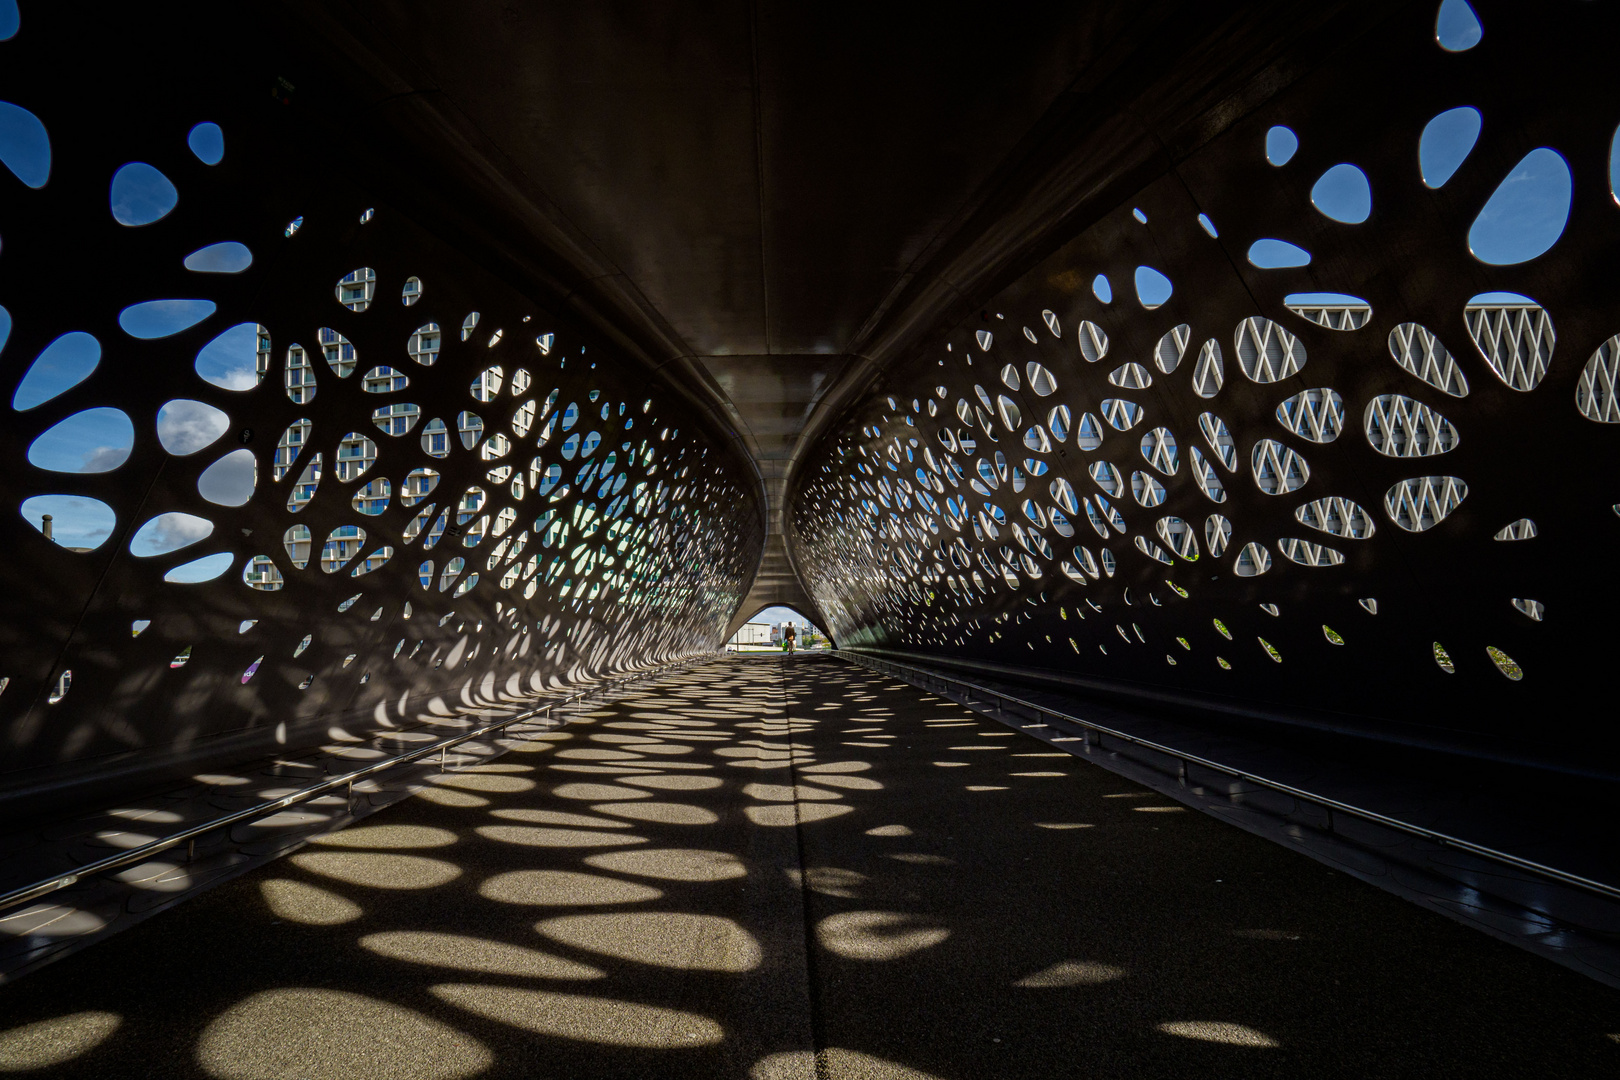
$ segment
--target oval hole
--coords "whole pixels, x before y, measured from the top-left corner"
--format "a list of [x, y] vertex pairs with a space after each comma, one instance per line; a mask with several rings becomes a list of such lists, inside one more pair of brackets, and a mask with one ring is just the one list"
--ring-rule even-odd
[[1145, 309], [1152, 310], [1163, 304], [1172, 295], [1173, 285], [1165, 275], [1149, 266], [1138, 266], [1135, 271], [1135, 288], [1139, 301]]
[[126, 226], [142, 226], [156, 222], [169, 214], [178, 203], [178, 193], [173, 183], [158, 169], [143, 162], [132, 162], [123, 166], [113, 176], [110, 191], [110, 207], [115, 220]]
[[32, 112], [11, 103], [0, 101], [0, 161], [25, 185], [37, 189], [48, 181], [51, 165], [51, 149], [48, 135], [44, 126]]
[[259, 384], [259, 352], [269, 352], [269, 340], [262, 327], [253, 323], [240, 323], [218, 335], [198, 352], [194, 366], [199, 376], [214, 386], [233, 391], [251, 390]]
[[42, 434], [31, 445], [27, 454], [30, 463], [41, 469], [65, 473], [101, 473], [115, 469], [126, 461], [133, 449], [134, 427], [128, 416], [118, 409], [104, 407], [86, 410], [66, 418]]
[[403, 390], [409, 385], [409, 379], [405, 374], [389, 366], [377, 366], [364, 373], [362, 387], [366, 393], [388, 393]]
[[1329, 168], [1318, 180], [1311, 191], [1311, 201], [1318, 211], [1333, 220], [1351, 224], [1363, 223], [1369, 218], [1371, 209], [1371, 194], [1370, 185], [1363, 171], [1355, 165], [1342, 163]]
[[20, 511], [25, 520], [43, 533], [43, 518], [48, 514], [52, 520], [52, 542], [70, 551], [85, 552], [94, 550], [107, 540], [116, 525], [116, 515], [108, 505], [98, 500], [83, 496], [62, 494], [30, 497], [21, 504]]
[[1483, 31], [1476, 14], [1466, 0], [1443, 0], [1438, 9], [1435, 28], [1436, 41], [1447, 52], [1460, 52], [1473, 48], [1482, 39]]
[[13, 408], [21, 411], [30, 409], [52, 399], [88, 378], [99, 364], [101, 348], [97, 339], [85, 332], [71, 332], [57, 338], [40, 353], [17, 388], [13, 401]]
[[194, 560], [174, 568], [164, 575], [164, 581], [174, 583], [199, 583], [209, 581], [221, 576], [229, 570], [234, 560], [234, 556], [226, 551]]
[[180, 512], [169, 512], [154, 517], [141, 526], [130, 540], [129, 549], [134, 556], [145, 558], [170, 553], [206, 539], [215, 530], [213, 523], [203, 518]]
[[252, 496], [256, 486], [256, 460], [252, 450], [240, 449], [226, 454], [206, 469], [198, 479], [198, 489], [203, 498], [215, 504], [234, 507], [244, 505]]
[[1544, 146], [1528, 153], [1498, 186], [1471, 226], [1468, 239], [1470, 252], [1482, 262], [1491, 265], [1512, 265], [1532, 260], [1549, 250], [1561, 235], [1567, 222], [1571, 204], [1572, 182], [1569, 168], [1561, 154]]
[[1112, 296], [1111, 284], [1105, 275], [1099, 273], [1094, 279], [1092, 286], [1093, 293], [1103, 304], [1111, 304]]
[[1278, 125], [1270, 128], [1267, 132], [1265, 142], [1265, 150], [1267, 161], [1274, 166], [1282, 166], [1292, 159], [1298, 148], [1298, 137], [1292, 130], [1284, 126]]
[[192, 454], [210, 445], [222, 436], [230, 427], [230, 418], [224, 411], [203, 402], [189, 399], [174, 399], [163, 405], [157, 416], [156, 427], [159, 442], [168, 453], [179, 456]]
[[187, 144], [197, 158], [205, 164], [212, 166], [218, 164], [224, 157], [224, 142], [222, 129], [216, 123], [204, 122], [194, 126], [188, 135]]
[[232, 241], [218, 243], [199, 249], [186, 257], [183, 264], [187, 270], [200, 273], [236, 274], [246, 270], [253, 261], [251, 252], [244, 244]]
[[1365, 300], [1348, 294], [1319, 292], [1315, 293], [1296, 293], [1285, 296], [1284, 303], [1293, 313], [1326, 328], [1341, 331], [1352, 331], [1362, 328], [1372, 316], [1372, 308]]
[[1420, 138], [1419, 155], [1420, 172], [1424, 184], [1432, 189], [1439, 189], [1452, 177], [1474, 147], [1481, 129], [1482, 121], [1479, 110], [1465, 106], [1448, 110], [1436, 116], [1426, 125]]
[[200, 323], [213, 314], [217, 307], [212, 301], [197, 299], [170, 299], [145, 302], [125, 308], [119, 315], [119, 323], [122, 329], [132, 337], [149, 340], [172, 336]]
[[320, 568], [327, 573], [335, 573], [357, 555], [366, 542], [367, 536], [365, 531], [357, 526], [339, 526], [330, 533], [323, 546], [320, 558]]
[[[17, 33], [20, 22], [20, 15], [16, 0], [0, 0], [0, 41], [10, 40]], [[3, 684], [0, 684], [0, 690], [3, 690]]]
[[1277, 239], [1266, 238], [1255, 241], [1251, 246], [1247, 256], [1250, 263], [1259, 269], [1289, 268], [1307, 266], [1311, 260], [1310, 253], [1296, 245]]

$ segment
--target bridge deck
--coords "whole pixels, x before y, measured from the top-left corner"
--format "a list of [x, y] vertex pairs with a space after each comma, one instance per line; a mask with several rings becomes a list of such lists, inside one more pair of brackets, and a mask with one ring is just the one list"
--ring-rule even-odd
[[61, 1076], [263, 1077], [851, 1077], [1595, 1075], [1620, 1071], [1620, 994], [1451, 922], [928, 694], [827, 659], [732, 659], [671, 678], [487, 764], [448, 774], [421, 794], [0, 990], [0, 1068], [59, 1066]]

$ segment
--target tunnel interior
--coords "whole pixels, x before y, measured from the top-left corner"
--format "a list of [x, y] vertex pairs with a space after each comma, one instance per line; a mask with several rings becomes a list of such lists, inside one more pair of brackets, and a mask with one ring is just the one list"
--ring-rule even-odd
[[[99, 9], [0, 1], [0, 462], [0, 814], [13, 858], [0, 892], [89, 859], [37, 846], [63, 824], [166, 797], [220, 807], [235, 779], [319, 772], [713, 658], [760, 611], [790, 610], [836, 647], [797, 676], [700, 667], [758, 703], [873, 693], [881, 671], [1086, 754], [1103, 727], [1198, 789], [1242, 802], [1247, 779], [1378, 810], [1424, 842], [1464, 836], [1584, 901], [1466, 878], [1559, 930], [1611, 941], [1620, 876], [1607, 836], [1620, 742], [1600, 679], [1614, 649], [1620, 336], [1611, 253], [1620, 242], [1620, 95], [1607, 71], [1620, 17], [1602, 4], [1471, 2], [953, 5], [938, 11], [734, 0], [683, 7], [403, 1]], [[14, 932], [19, 971], [57, 949], [38, 928]], [[1566, 965], [1620, 986], [1607, 943]], [[819, 887], [801, 850], [790, 870], [817, 905], [844, 886]], [[791, 782], [794, 828], [807, 828], [819, 800]], [[944, 1072], [953, 1055], [890, 1046], [918, 1067]], [[1192, 758], [1229, 765], [1220, 783], [1188, 777]], [[1387, 889], [1426, 904], [1438, 888], [1412, 878]], [[227, 876], [263, 871], [251, 839]], [[792, 727], [761, 719], [760, 735], [798, 746]]]

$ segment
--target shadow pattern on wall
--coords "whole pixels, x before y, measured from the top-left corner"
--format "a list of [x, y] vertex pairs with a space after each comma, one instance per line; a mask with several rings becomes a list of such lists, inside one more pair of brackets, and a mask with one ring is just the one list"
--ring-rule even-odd
[[412, 176], [349, 148], [326, 123], [334, 103], [301, 110], [296, 81], [275, 74], [278, 50], [201, 25], [177, 35], [188, 15], [114, 16], [87, 41], [66, 14], [34, 5], [0, 50], [0, 206], [0, 370], [11, 420], [0, 429], [6, 558], [0, 568], [0, 765], [15, 795], [84, 776], [316, 743], [345, 716], [389, 724], [437, 694], [478, 705], [718, 646], [759, 554], [761, 513], [737, 459], [675, 391], [592, 333], [540, 305], [520, 283], [482, 267], [439, 219], [422, 223]]
[[1144, 698], [1477, 748], [1521, 736], [1528, 716], [1552, 716], [1533, 740], [1573, 761], [1613, 735], [1563, 707], [1599, 690], [1617, 589], [1602, 556], [1620, 535], [1615, 384], [1620, 325], [1608, 255], [1620, 240], [1610, 158], [1620, 100], [1598, 73], [1615, 15], [1576, 3], [1543, 8], [1450, 0], [1399, 12], [1203, 144], [1168, 139], [1160, 178], [1034, 256], [1041, 260], [891, 368], [795, 476], [791, 521], [798, 564], [841, 645], [1034, 671]]

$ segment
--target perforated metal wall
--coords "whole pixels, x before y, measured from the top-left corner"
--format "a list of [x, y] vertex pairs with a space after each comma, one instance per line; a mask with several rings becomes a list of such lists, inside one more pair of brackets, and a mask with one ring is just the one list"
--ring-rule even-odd
[[1204, 144], [1167, 146], [1164, 172], [891, 369], [799, 475], [792, 514], [798, 565], [840, 643], [1053, 671], [1082, 681], [1339, 720], [1383, 732], [1445, 729], [1491, 740], [1535, 726], [1539, 743], [1591, 748], [1614, 737], [1580, 702], [1606, 701], [1616, 586], [1608, 564], [1620, 531], [1614, 368], [1620, 320], [1612, 261], [1620, 231], [1610, 160], [1620, 99], [1605, 71], [1619, 25], [1611, 8], [1455, 1], [1407, 7]]
[[125, 14], [82, 47], [70, 14], [34, 4], [0, 52], [0, 306], [0, 373], [8, 419], [1, 427], [0, 768], [17, 785], [113, 756], [310, 743], [353, 717], [405, 723], [441, 694], [459, 704], [500, 701], [580, 678], [716, 647], [760, 554], [761, 515], [740, 462], [665, 382], [469, 254], [445, 218], [418, 220], [410, 165], [364, 156], [300, 108], [298, 94], [321, 93], [257, 41], [237, 55], [174, 35], [175, 25]]

